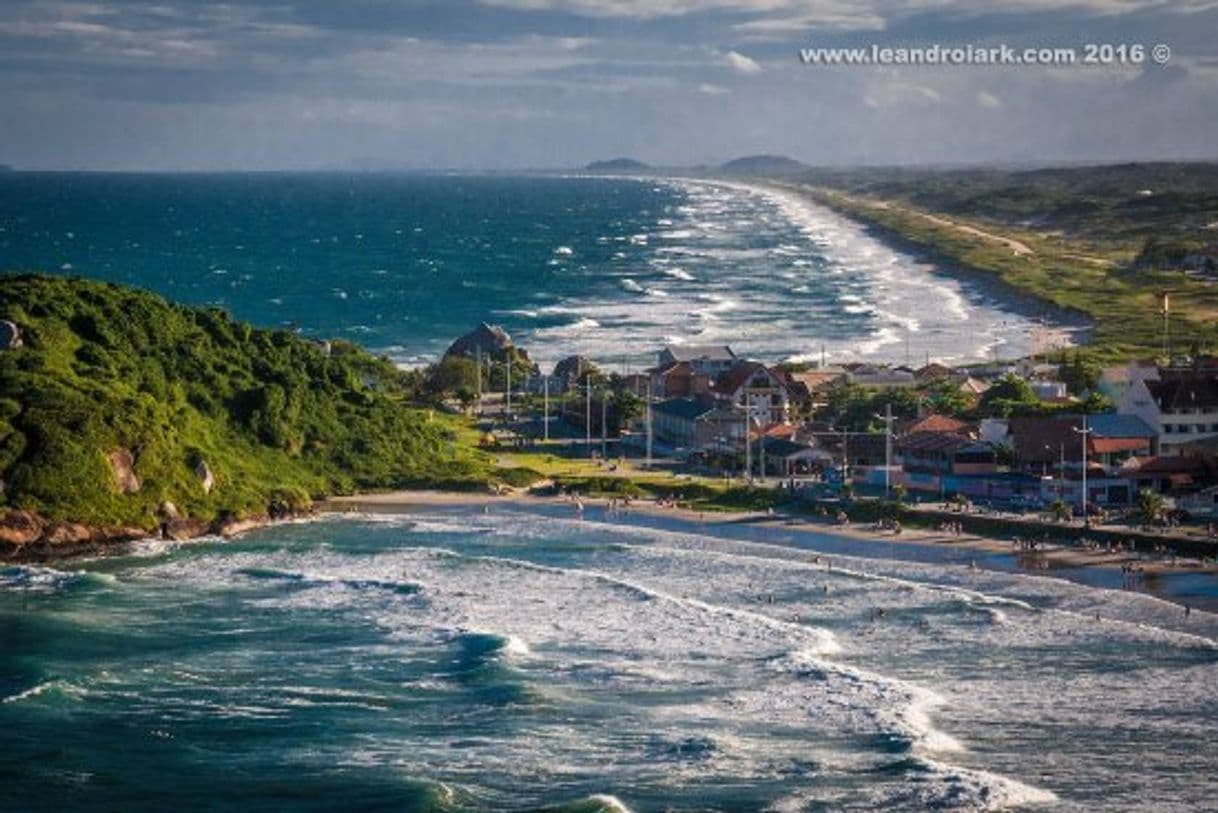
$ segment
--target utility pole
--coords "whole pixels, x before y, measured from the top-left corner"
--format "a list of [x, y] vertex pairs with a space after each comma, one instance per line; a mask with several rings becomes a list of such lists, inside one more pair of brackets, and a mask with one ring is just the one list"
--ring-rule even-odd
[[601, 396], [601, 455], [603, 460], [607, 459], [607, 400], [605, 392], [602, 389]]
[[1169, 327], [1170, 310], [1169, 292], [1164, 291], [1162, 297], [1163, 337], [1164, 354], [1167, 360], [1168, 366], [1171, 366], [1170, 334]]
[[842, 482], [843, 488], [847, 485], [849, 476], [848, 438], [850, 433], [844, 427], [842, 431], [843, 441], [843, 455]]
[[650, 469], [652, 464], [652, 443], [653, 433], [651, 383], [650, 378], [648, 378], [646, 392], [646, 468]]
[[1064, 490], [1065, 486], [1064, 481], [1065, 476], [1064, 472], [1065, 464], [1064, 441], [1059, 444], [1060, 457], [1060, 461], [1058, 483], [1058, 491], [1059, 499], [1064, 501]]
[[1085, 530], [1090, 528], [1088, 505], [1087, 478], [1087, 468], [1088, 464], [1087, 445], [1088, 437], [1092, 430], [1088, 428], [1087, 415], [1083, 414], [1083, 429], [1074, 428], [1075, 432], [1081, 435], [1082, 445], [1082, 488], [1081, 503]]
[[746, 455], [745, 466], [745, 476], [746, 482], [751, 481], [752, 475], [750, 424], [751, 424], [750, 405], [750, 396], [746, 391], [745, 395], [744, 428], [745, 432], [744, 439]]
[[765, 447], [767, 420], [759, 420], [760, 437], [759, 438], [759, 480], [763, 483], [765, 482], [766, 474]]
[[591, 457], [592, 451], [591, 426], [591, 382], [590, 377], [585, 376], [586, 412], [585, 417], [586, 427], [586, 447], [589, 457]]
[[477, 412], [479, 416], [483, 413], [482, 395], [482, 359], [480, 346], [476, 346], [476, 372]]
[[885, 424], [885, 474], [884, 478], [885, 490], [885, 500], [889, 499], [890, 495], [890, 490], [892, 442], [892, 417], [891, 401], [885, 405], [885, 412], [884, 416]]

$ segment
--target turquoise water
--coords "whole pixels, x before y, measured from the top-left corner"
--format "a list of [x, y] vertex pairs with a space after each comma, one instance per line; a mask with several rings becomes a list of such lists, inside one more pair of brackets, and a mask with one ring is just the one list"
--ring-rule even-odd
[[1149, 597], [1014, 573], [843, 556], [676, 530], [578, 521], [574, 516], [498, 510], [334, 519], [262, 530], [234, 542], [146, 543], [122, 558], [0, 570], [0, 810], [571, 810], [694, 811], [942, 809], [1201, 810], [1218, 798], [1212, 731], [1218, 719], [1218, 619]]
[[579, 351], [608, 363], [640, 363], [663, 344], [722, 342], [767, 361], [827, 354], [834, 358], [962, 359], [1022, 353], [1043, 336], [1028, 317], [932, 272], [930, 268], [876, 241], [861, 228], [789, 194], [689, 181], [592, 178], [368, 175], [136, 175], [15, 173], [0, 176], [0, 269], [35, 269], [95, 277], [151, 288], [178, 302], [218, 305], [260, 325], [295, 327], [313, 335], [353, 339], [410, 365], [432, 360], [457, 336], [484, 320], [500, 323], [544, 362]]

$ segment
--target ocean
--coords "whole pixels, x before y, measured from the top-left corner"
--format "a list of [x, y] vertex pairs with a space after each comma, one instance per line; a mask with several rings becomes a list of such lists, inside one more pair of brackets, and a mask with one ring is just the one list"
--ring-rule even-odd
[[782, 529], [709, 533], [699, 525], [626, 516], [607, 524], [599, 508], [581, 520], [566, 506], [528, 510], [497, 506], [386, 516], [346, 516], [262, 529], [232, 542], [144, 543], [123, 557], [46, 566], [10, 566], [0, 576], [0, 810], [149, 811], [756, 811], [923, 810], [1200, 811], [1218, 799], [1213, 732], [1218, 721], [1218, 619], [1140, 594], [1091, 587], [1031, 574], [974, 569], [951, 559], [920, 563], [842, 553], [840, 540]]
[[503, 325], [536, 359], [548, 364], [576, 352], [612, 368], [648, 364], [665, 344], [727, 343], [739, 353], [772, 363], [785, 360], [970, 361], [1022, 355], [1063, 338], [1047, 315], [937, 273], [934, 267], [881, 243], [865, 229], [791, 193], [720, 182], [630, 178], [283, 174], [182, 175], [13, 173], [0, 175], [0, 270], [38, 270], [104, 279], [151, 289], [179, 302], [220, 306], [260, 326], [294, 328], [313, 336], [352, 339], [407, 366], [434, 361], [452, 340], [484, 321]]

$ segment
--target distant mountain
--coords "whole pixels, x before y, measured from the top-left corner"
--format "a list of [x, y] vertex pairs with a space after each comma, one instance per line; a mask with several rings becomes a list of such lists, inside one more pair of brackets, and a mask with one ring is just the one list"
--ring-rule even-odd
[[0, 172], [13, 172], [16, 170], [12, 166], [5, 164], [0, 164]]
[[649, 165], [631, 158], [620, 157], [612, 159], [591, 162], [585, 166], [585, 170], [592, 172], [611, 173], [626, 173], [646, 171], [652, 169]]
[[727, 162], [719, 168], [722, 172], [734, 174], [765, 175], [771, 176], [778, 175], [791, 175], [808, 171], [809, 166], [789, 157], [763, 154], [738, 158]]

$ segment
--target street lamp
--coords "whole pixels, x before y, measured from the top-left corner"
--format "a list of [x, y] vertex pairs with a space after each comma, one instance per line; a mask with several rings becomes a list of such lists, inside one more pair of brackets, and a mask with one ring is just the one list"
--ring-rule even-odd
[[892, 413], [891, 402], [885, 404], [885, 414], [882, 416], [877, 414], [873, 417], [885, 420], [885, 475], [884, 479], [885, 487], [885, 498], [887, 501], [890, 497], [891, 457], [892, 448], [891, 444], [892, 438], [892, 425], [893, 417]]
[[1089, 531], [1090, 527], [1088, 506], [1087, 479], [1087, 468], [1088, 464], [1087, 449], [1088, 436], [1092, 433], [1092, 429], [1088, 428], [1087, 421], [1087, 416], [1085, 413], [1082, 418], [1083, 424], [1083, 428], [1072, 427], [1073, 431], [1082, 436], [1082, 495], [1081, 499], [1084, 522], [1084, 529]]

